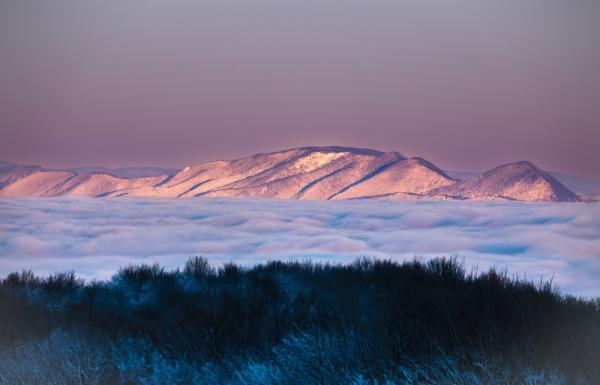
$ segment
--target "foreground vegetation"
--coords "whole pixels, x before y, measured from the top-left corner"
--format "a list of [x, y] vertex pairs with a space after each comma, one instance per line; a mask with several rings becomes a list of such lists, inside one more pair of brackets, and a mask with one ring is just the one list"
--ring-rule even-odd
[[0, 384], [215, 384], [522, 384], [595, 384], [600, 377], [600, 301], [561, 296], [549, 283], [534, 283], [513, 279], [495, 269], [483, 274], [467, 273], [458, 261], [445, 259], [399, 263], [362, 259], [350, 265], [328, 265], [305, 262], [273, 262], [247, 269], [229, 263], [215, 270], [203, 258], [192, 258], [182, 270], [168, 271], [157, 265], [132, 266], [124, 268], [109, 281], [84, 283], [69, 272], [40, 279], [29, 272], [11, 274], [0, 283]]

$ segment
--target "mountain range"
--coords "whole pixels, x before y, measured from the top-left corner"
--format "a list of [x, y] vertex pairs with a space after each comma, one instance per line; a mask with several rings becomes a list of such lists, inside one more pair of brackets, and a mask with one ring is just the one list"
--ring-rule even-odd
[[498, 200], [573, 202], [592, 199], [570, 190], [552, 175], [527, 161], [523, 161], [501, 165], [482, 174], [460, 177], [460, 173], [449, 173], [423, 158], [406, 156], [398, 152], [384, 152], [368, 149], [331, 146], [327, 147], [305, 147], [254, 155], [240, 159], [211, 161], [188, 166], [180, 170], [156, 168], [131, 168], [109, 169], [91, 167], [70, 169], [46, 169], [42, 167], [0, 163], [0, 196], [46, 197], [69, 196], [112, 197], [126, 196], [147, 197], [253, 197], [284, 199], [337, 200], [344, 199], [384, 199], [407, 200], [417, 199]]

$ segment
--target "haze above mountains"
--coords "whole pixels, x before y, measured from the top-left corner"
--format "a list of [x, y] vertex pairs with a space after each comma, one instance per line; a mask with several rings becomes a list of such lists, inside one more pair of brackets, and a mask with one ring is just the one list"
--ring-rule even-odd
[[156, 168], [130, 168], [108, 169], [93, 167], [53, 170], [40, 167], [0, 163], [0, 196], [41, 197], [74, 196], [107, 197], [133, 196], [138, 197], [252, 197], [286, 199], [333, 200], [348, 199], [393, 199], [397, 200], [438, 199], [508, 200], [562, 202], [591, 201], [599, 198], [592, 185], [569, 175], [571, 185], [579, 184], [581, 191], [573, 192], [554, 176], [529, 162], [523, 161], [501, 165], [480, 175], [447, 172], [423, 158], [405, 156], [400, 153], [345, 147], [304, 147], [250, 156], [234, 160], [220, 160], [200, 163], [179, 170]]

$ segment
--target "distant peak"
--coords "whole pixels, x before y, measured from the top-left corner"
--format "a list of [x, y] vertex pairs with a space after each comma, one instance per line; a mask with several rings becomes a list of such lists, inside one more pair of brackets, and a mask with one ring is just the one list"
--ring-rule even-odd
[[547, 173], [537, 166], [531, 162], [526, 160], [521, 161], [513, 162], [500, 165], [484, 173], [484, 175], [489, 175], [497, 173], [512, 172], [531, 172], [542, 175], [547, 175]]
[[534, 169], [538, 171], [540, 171], [542, 170], [530, 161], [526, 160], [521, 160], [523, 161], [519, 161], [507, 164], [509, 166], [513, 166], [523, 168]]

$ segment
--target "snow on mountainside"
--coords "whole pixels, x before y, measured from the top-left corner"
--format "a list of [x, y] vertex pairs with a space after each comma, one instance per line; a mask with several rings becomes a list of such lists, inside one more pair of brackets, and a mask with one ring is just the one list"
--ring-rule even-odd
[[572, 202], [580, 200], [578, 196], [567, 188], [552, 176], [526, 160], [499, 166], [477, 177], [472, 177], [457, 183], [430, 191], [429, 195], [444, 195], [449, 197], [486, 200], [491, 199], [503, 199], [527, 201], [565, 201]]
[[448, 185], [456, 182], [431, 163], [421, 158], [411, 158], [409, 159], [401, 159], [385, 165], [374, 173], [370, 174], [351, 184], [334, 196], [334, 198], [339, 199], [357, 198], [375, 196], [385, 196], [394, 197], [398, 199], [405, 194], [422, 194], [432, 189]]
[[23, 177], [4, 187], [0, 191], [0, 196], [24, 196], [39, 197], [56, 196], [53, 192], [56, 188], [78, 174], [65, 171], [49, 171], [41, 170]]
[[250, 156], [234, 160], [222, 160], [206, 162], [186, 167], [175, 173], [133, 178], [127, 178], [100, 172], [49, 171], [36, 166], [0, 166], [0, 196], [59, 196], [70, 195], [104, 197], [128, 196], [183, 197], [248, 197], [327, 200], [332, 199], [391, 199], [402, 200], [428, 198], [433, 199], [505, 199], [531, 201], [580, 201], [579, 197], [550, 175], [527, 161], [500, 166], [479, 176], [460, 181], [453, 178], [427, 160], [420, 158], [408, 158], [399, 153], [347, 147], [304, 147]]
[[0, 162], [0, 188], [8, 185], [26, 176], [43, 169], [39, 166], [16, 165], [10, 163]]
[[388, 162], [403, 158], [401, 154], [358, 151], [354, 149], [336, 148], [310, 149], [302, 149], [291, 157], [269, 169], [219, 189], [206, 193], [205, 196], [247, 196], [289, 199], [329, 199], [350, 183], [377, 169]]
[[[581, 196], [593, 197], [600, 194], [600, 177], [588, 177], [572, 175], [553, 171], [545, 171], [549, 174], [562, 183], [567, 188]], [[447, 170], [444, 170], [450, 177], [461, 180], [479, 176], [481, 172]]]

